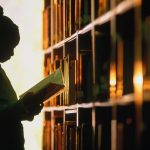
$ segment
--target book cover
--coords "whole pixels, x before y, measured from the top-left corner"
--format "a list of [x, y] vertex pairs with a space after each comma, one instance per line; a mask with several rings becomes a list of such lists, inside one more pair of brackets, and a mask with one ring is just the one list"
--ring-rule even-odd
[[[56, 70], [56, 71], [49, 75], [38, 83], [32, 87], [24, 93], [20, 95], [20, 99], [24, 97], [27, 93], [32, 93], [36, 95], [40, 95], [41, 99], [40, 102], [42, 102], [46, 101], [46, 100], [56, 96], [60, 94], [64, 89], [65, 88], [63, 80], [63, 76], [62, 72], [60, 68], [59, 68], [57, 69]], [[35, 102], [37, 101], [35, 98]]]

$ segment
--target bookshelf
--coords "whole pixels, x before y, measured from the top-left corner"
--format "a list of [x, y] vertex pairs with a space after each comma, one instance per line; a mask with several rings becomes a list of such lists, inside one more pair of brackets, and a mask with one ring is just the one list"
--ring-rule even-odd
[[59, 0], [44, 0], [43, 19], [43, 49], [45, 57], [44, 62], [44, 73], [45, 77], [60, 67], [63, 73], [64, 81], [66, 87], [63, 93], [46, 101], [44, 106], [43, 135], [43, 150], [84, 150], [88, 149], [93, 150], [142, 150], [150, 148], [149, 142], [147, 142], [150, 137], [150, 129], [148, 116], [150, 108], [150, 71], [149, 60], [150, 40], [149, 36], [150, 30], [150, 12], [148, 6], [148, 2], [144, 0]]

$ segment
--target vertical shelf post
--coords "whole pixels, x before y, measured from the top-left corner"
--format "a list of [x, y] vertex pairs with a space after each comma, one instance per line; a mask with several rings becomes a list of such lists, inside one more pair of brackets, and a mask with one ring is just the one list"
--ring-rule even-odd
[[[116, 32], [116, 11], [114, 11], [115, 14], [113, 16], [110, 21], [110, 37], [111, 47], [110, 66], [110, 98], [113, 100], [115, 100], [116, 96], [116, 35], [117, 37]], [[111, 129], [111, 150], [117, 150], [117, 119], [116, 106], [112, 106], [112, 112]], [[110, 3], [110, 7], [112, 11], [115, 7], [116, 5], [116, 0], [111, 0]]]
[[[91, 32], [92, 36], [91, 34], [92, 38], [91, 37], [92, 41], [92, 63], [93, 77], [93, 86], [94, 86], [96, 81], [95, 72], [95, 27], [93, 27]], [[96, 124], [95, 119], [95, 109], [93, 106], [92, 111], [92, 149], [94, 150], [95, 148], [95, 131], [96, 127], [95, 122]], [[91, 0], [91, 21], [94, 21], [95, 17], [95, 1], [93, 0]]]
[[142, 124], [142, 114], [143, 96], [143, 78], [142, 61], [142, 45], [141, 40], [142, 42], [141, 36], [142, 38], [141, 27], [141, 10], [142, 0], [134, 0], [136, 6], [134, 10], [134, 21], [135, 27], [134, 33], [135, 31], [134, 40], [135, 38], [134, 45], [134, 75], [133, 79], [134, 83], [134, 87], [135, 103], [135, 108], [136, 130], [136, 148], [139, 149], [140, 145], [141, 138]]

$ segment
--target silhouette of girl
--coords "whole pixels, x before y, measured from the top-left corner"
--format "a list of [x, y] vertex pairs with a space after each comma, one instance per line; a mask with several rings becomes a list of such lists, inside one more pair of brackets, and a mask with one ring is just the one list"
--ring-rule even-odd
[[[34, 117], [34, 116], [39, 114], [43, 106], [43, 104], [36, 104], [32, 102], [32, 99], [36, 99], [40, 98], [36, 96], [31, 93], [26, 95], [21, 99], [23, 100], [18, 100], [17, 97], [16, 93], [11, 83], [2, 67], [0, 66], [0, 149], [3, 150], [24, 150], [24, 140], [23, 127], [21, 123], [21, 121], [26, 120], [32, 121]], [[18, 44], [20, 40], [19, 28], [18, 27], [9, 17], [3, 15], [3, 9], [0, 5], [0, 63], [2, 63], [10, 59], [14, 54], [14, 49]]]

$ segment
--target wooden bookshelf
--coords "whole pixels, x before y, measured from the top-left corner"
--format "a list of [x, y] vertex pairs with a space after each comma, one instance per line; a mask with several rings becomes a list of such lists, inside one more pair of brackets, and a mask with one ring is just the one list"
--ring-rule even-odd
[[145, 0], [60, 0], [44, 0], [43, 17], [43, 51], [45, 56], [44, 65], [44, 75], [46, 76], [60, 67], [63, 73], [65, 88], [64, 92], [57, 96], [46, 101], [43, 111], [45, 117], [43, 121], [43, 150], [85, 150], [89, 149], [94, 150], [142, 150], [150, 148], [149, 142], [147, 142], [150, 137], [150, 129], [148, 115], [150, 108], [150, 69], [149, 62], [150, 39], [148, 35], [150, 34], [150, 12], [148, 6], [148, 2]]

